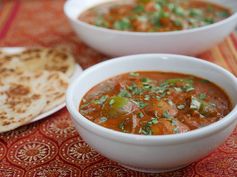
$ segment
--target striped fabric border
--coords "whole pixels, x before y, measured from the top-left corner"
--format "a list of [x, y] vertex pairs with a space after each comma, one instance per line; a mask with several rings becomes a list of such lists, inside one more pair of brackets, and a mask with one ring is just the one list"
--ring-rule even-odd
[[198, 56], [199, 57], [201, 58], [209, 61], [218, 64], [227, 69], [237, 76], [237, 38], [236, 34], [232, 33], [230, 36], [225, 39], [225, 41], [220, 44], [216, 46], [210, 50]]
[[20, 1], [18, 0], [14, 0], [9, 2], [9, 0], [0, 0], [0, 39], [4, 38], [4, 37], [9, 29], [11, 24], [16, 16], [17, 13], [20, 5]]

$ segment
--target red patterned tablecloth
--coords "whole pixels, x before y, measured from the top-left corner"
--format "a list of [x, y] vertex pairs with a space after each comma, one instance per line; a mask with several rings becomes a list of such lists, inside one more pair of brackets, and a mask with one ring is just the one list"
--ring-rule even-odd
[[[141, 177], [149, 176], [174, 177], [196, 177], [200, 176], [209, 177], [232, 177], [237, 176], [237, 128], [224, 144], [208, 156], [197, 162], [193, 163], [187, 167], [173, 172], [158, 174], [148, 174], [137, 172], [124, 168], [102, 156], [92, 149], [84, 142], [76, 131], [70, 119], [68, 111], [65, 108], [43, 120], [0, 135], [0, 177], [34, 176], [47, 177], [59, 176], [62, 177], [76, 176], [91, 177], [124, 177], [128, 176]], [[63, 46], [68, 46], [72, 48], [77, 61], [84, 69], [105, 59], [106, 57], [89, 48], [76, 37], [69, 25], [63, 13], [64, 0], [0, 0], [0, 47], [13, 46], [42, 46], [46, 47]], [[237, 37], [233, 34], [219, 45], [199, 56], [200, 58], [205, 59], [218, 64], [228, 69], [237, 76]]]

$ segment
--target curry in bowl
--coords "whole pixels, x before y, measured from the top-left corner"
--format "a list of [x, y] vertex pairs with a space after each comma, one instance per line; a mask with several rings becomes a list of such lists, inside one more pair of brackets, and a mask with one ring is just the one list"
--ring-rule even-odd
[[218, 22], [231, 16], [231, 10], [225, 7], [205, 1], [201, 0], [179, 0], [175, 1], [171, 0], [121, 0], [112, 2], [102, 3], [83, 12], [78, 18], [80, 20], [89, 24], [105, 28], [118, 30], [122, 31], [143, 32], [160, 32], [175, 31], [200, 27], [212, 24]]
[[141, 72], [135, 72], [119, 75], [104, 81], [94, 87], [86, 93], [81, 102], [79, 108], [79, 112], [85, 117], [91, 121], [107, 128], [126, 133], [146, 135], [161, 135], [182, 133], [206, 126], [219, 120], [229, 113], [232, 108], [229, 98], [223, 90], [213, 83], [207, 80], [190, 75], [175, 73], [143, 71]]

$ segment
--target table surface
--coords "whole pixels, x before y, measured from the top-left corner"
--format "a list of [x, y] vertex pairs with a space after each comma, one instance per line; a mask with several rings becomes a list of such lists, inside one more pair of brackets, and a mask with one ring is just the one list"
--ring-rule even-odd
[[[49, 177], [54, 176], [81, 176], [85, 177], [89, 176], [120, 177], [132, 176], [136, 177], [155, 176], [172, 176], [176, 177], [191, 176], [195, 177], [199, 176], [228, 177], [237, 176], [237, 128], [233, 133], [226, 141], [226, 142], [212, 153], [199, 161], [193, 163], [187, 167], [173, 172], [158, 174], [148, 174], [137, 172], [124, 168], [102, 156], [92, 149], [84, 142], [76, 131], [70, 119], [68, 111], [65, 108], [41, 121], [28, 125], [6, 133], [0, 134], [0, 176], [6, 177], [19, 176], [45, 176]], [[64, 0], [0, 0], [0, 47], [25, 46], [41, 46], [45, 47], [66, 46], [73, 49], [76, 60], [84, 69], [90, 66], [106, 59], [107, 57], [87, 47], [80, 39], [76, 37], [69, 25], [63, 13], [63, 8]], [[225, 41], [208, 51], [198, 56], [198, 57], [218, 64], [229, 70], [237, 76], [237, 38], [235, 34], [231, 34]]]

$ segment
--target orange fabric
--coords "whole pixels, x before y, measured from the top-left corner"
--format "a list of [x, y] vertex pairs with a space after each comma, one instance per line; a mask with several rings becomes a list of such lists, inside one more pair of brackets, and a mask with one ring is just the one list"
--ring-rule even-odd
[[[49, 177], [56, 176], [75, 176], [92, 177], [97, 176], [128, 177], [132, 176], [137, 177], [154, 176], [171, 177], [169, 176], [180, 177], [200, 176], [209, 177], [225, 177], [237, 176], [237, 128], [225, 143], [208, 156], [197, 162], [193, 163], [187, 167], [173, 172], [158, 174], [147, 174], [133, 171], [122, 167], [116, 163], [102, 156], [88, 146], [80, 137], [76, 131], [70, 119], [68, 111], [65, 108], [43, 120], [0, 135], [0, 177], [11, 176], [45, 176]], [[23, 46], [42, 46], [46, 47], [63, 46], [67, 46], [71, 47], [78, 62], [84, 69], [96, 63], [103, 61], [107, 57], [89, 48], [76, 37], [66, 19], [63, 13], [63, 0], [0, 0], [0, 47]], [[233, 33], [219, 45], [199, 56], [201, 58], [219, 64], [237, 75], [237, 38]]]
[[201, 58], [220, 65], [229, 70], [237, 76], [237, 38], [235, 34], [233, 33], [228, 37], [221, 43], [210, 50], [198, 56], [199, 57]]
[[[14, 3], [5, 3], [3, 0], [0, 7], [0, 8], [2, 11], [0, 11], [0, 28], [3, 28], [3, 26], [8, 18], [9, 14], [11, 11], [13, 4]], [[3, 14], [3, 10], [2, 10], [4, 7], [4, 12]]]

